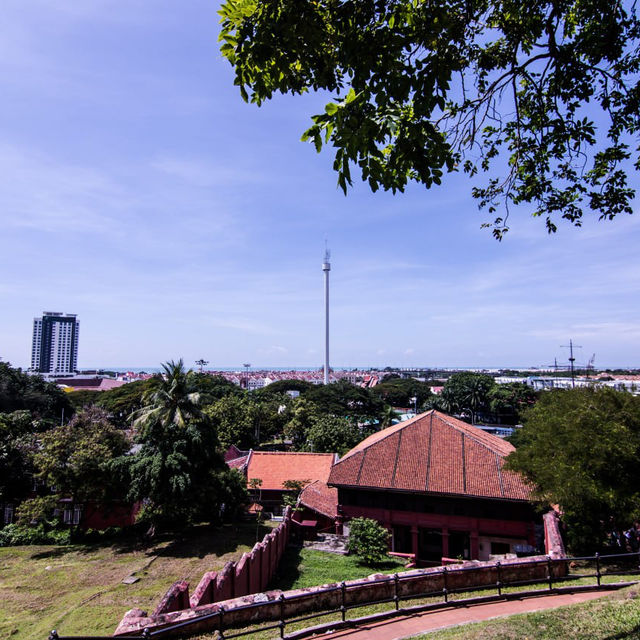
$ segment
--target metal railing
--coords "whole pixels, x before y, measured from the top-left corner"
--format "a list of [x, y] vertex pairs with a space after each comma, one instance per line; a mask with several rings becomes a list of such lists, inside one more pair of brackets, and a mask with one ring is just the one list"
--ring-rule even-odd
[[[313, 591], [314, 599], [339, 592], [337, 607], [320, 609], [303, 615], [286, 615], [287, 606], [311, 597], [309, 593], [286, 595], [282, 592], [277, 600], [258, 602], [233, 607], [232, 612], [265, 609], [264, 621], [276, 620], [269, 625], [250, 621], [241, 629], [239, 623], [226, 623], [225, 616], [231, 612], [221, 605], [216, 611], [176, 623], [156, 628], [146, 628], [138, 634], [117, 636], [118, 640], [136, 640], [217, 632], [219, 640], [227, 640], [278, 629], [280, 638], [299, 638], [326, 630], [361, 624], [399, 615], [456, 606], [464, 606], [543, 594], [619, 588], [640, 582], [638, 580], [604, 583], [603, 578], [640, 575], [640, 552], [620, 554], [562, 558], [556, 559], [548, 558], [513, 563], [476, 566], [442, 567], [441, 574], [430, 574], [431, 578], [442, 575], [442, 588], [417, 592], [407, 588], [403, 594], [402, 585], [414, 583], [425, 577], [420, 574], [394, 574], [370, 580], [343, 582]], [[457, 575], [472, 571], [487, 573], [495, 572], [495, 580], [481, 584], [452, 587]], [[545, 565], [544, 576], [519, 580], [505, 580], [505, 573], [517, 573], [520, 568]], [[389, 585], [389, 596], [374, 600], [364, 599], [357, 601], [349, 597], [381, 584]], [[286, 627], [338, 613], [341, 619], [316, 626], [298, 630], [289, 635], [285, 634]], [[356, 618], [347, 618], [347, 611], [392, 603], [390, 609]], [[61, 636], [53, 629], [48, 640], [113, 640], [113, 636]], [[456, 595], [488, 591], [496, 592], [456, 599]], [[560, 586], [571, 581], [583, 581], [595, 578], [594, 583]], [[400, 607], [403, 601], [418, 601], [430, 599], [407, 607]], [[593, 572], [571, 572], [570, 569], [592, 568]], [[520, 590], [524, 587], [544, 584], [543, 588]], [[605, 570], [605, 565], [616, 562], [617, 568]], [[507, 592], [508, 588], [519, 590]]]

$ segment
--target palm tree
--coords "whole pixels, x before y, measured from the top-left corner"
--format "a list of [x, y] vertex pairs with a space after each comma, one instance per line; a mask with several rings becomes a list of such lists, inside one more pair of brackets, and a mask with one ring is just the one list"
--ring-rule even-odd
[[149, 535], [153, 535], [157, 524], [185, 525], [193, 518], [214, 519], [224, 493], [221, 489], [226, 481], [222, 474], [226, 468], [218, 449], [217, 430], [199, 407], [200, 396], [195, 390], [195, 373], [185, 370], [183, 360], [176, 362], [171, 361], [163, 365], [163, 374], [155, 387], [143, 395], [143, 407], [135, 414], [134, 426], [139, 428], [137, 439], [141, 449], [129, 460], [131, 483], [129, 495], [132, 500], [146, 500], [142, 518], [150, 523]]
[[481, 379], [475, 379], [471, 381], [465, 400], [465, 401], [471, 414], [471, 421], [474, 425], [476, 420], [475, 420], [478, 410], [484, 406], [486, 398], [486, 390]]
[[154, 423], [166, 427], [173, 424], [184, 429], [189, 421], [201, 417], [200, 402], [200, 395], [195, 389], [195, 380], [192, 370], [185, 371], [182, 358], [178, 362], [170, 361], [162, 365], [163, 372], [159, 386], [149, 390], [143, 395], [143, 407], [134, 414], [134, 427], [148, 425]]
[[391, 405], [385, 405], [382, 412], [381, 419], [381, 427], [385, 428], [392, 425], [394, 421], [398, 420], [400, 416], [393, 408]]

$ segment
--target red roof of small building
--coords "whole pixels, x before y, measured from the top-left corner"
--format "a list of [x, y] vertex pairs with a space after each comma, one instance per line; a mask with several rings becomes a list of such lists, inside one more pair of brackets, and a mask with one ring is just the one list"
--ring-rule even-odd
[[116, 380], [108, 378], [93, 377], [91, 378], [79, 378], [57, 379], [55, 383], [59, 386], [68, 388], [65, 390], [73, 390], [77, 391], [81, 390], [94, 391], [104, 391], [122, 386], [127, 383], [121, 380]]
[[239, 449], [236, 445], [232, 445], [224, 452], [224, 458], [225, 462], [229, 462], [230, 460], [234, 460], [241, 457], [249, 455], [249, 451]]
[[227, 466], [232, 469], [237, 469], [243, 472], [245, 468], [250, 455], [248, 453], [247, 455], [241, 456], [237, 458], [226, 461]]
[[337, 515], [338, 499], [338, 492], [336, 488], [330, 487], [324, 482], [316, 481], [306, 486], [301, 493], [299, 500], [301, 504], [316, 512], [331, 518], [335, 519]]
[[251, 451], [249, 458], [247, 472], [247, 481], [256, 478], [262, 480], [261, 490], [284, 490], [283, 483], [288, 480], [300, 481], [306, 484], [319, 480], [325, 483], [328, 479], [331, 468], [336, 458], [336, 454], [328, 453], [269, 452], [263, 452]]
[[511, 444], [500, 438], [448, 415], [433, 410], [378, 432], [361, 442], [333, 466], [328, 484], [343, 487], [355, 487], [511, 500], [527, 500], [531, 498], [532, 488], [519, 474], [503, 469], [504, 458], [515, 449]]

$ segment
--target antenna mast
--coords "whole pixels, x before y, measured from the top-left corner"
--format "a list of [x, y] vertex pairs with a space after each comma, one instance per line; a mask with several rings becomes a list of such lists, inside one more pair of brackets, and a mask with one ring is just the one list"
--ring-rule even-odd
[[322, 265], [322, 269], [324, 274], [324, 287], [325, 309], [325, 351], [324, 374], [324, 383], [325, 385], [329, 384], [329, 273], [331, 268], [330, 263], [330, 252], [327, 247], [325, 242], [325, 252], [324, 261]]
[[[575, 370], [574, 368], [575, 358], [573, 354], [573, 350], [574, 346], [570, 338], [570, 345], [562, 345], [563, 348], [570, 348], [570, 355], [569, 359], [572, 385], [573, 389], [575, 386]], [[582, 348], [582, 347], [576, 344], [576, 348]]]

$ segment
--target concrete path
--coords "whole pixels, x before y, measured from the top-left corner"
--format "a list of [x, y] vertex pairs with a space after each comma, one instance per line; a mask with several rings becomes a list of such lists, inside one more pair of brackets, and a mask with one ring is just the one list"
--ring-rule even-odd
[[314, 640], [331, 640], [339, 638], [346, 640], [396, 640], [443, 628], [500, 617], [543, 610], [573, 604], [606, 596], [610, 591], [598, 591], [569, 594], [549, 595], [461, 607], [453, 607], [432, 612], [427, 612], [391, 619], [373, 624], [363, 625], [353, 629], [338, 630], [331, 633], [313, 636]]

